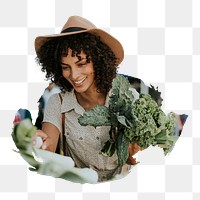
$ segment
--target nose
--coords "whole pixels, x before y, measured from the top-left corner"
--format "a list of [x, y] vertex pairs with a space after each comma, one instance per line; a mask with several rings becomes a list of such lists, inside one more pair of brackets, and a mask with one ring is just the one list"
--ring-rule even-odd
[[71, 69], [71, 72], [70, 77], [72, 81], [73, 81], [77, 80], [80, 74], [79, 70], [77, 68], [75, 69]]

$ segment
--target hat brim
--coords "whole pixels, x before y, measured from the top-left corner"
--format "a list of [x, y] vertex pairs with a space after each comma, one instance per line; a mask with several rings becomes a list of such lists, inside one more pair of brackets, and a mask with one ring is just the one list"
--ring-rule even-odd
[[100, 36], [101, 41], [109, 46], [115, 55], [118, 60], [117, 64], [118, 63], [119, 65], [122, 61], [124, 57], [124, 51], [122, 46], [120, 42], [115, 38], [106, 32], [100, 29], [94, 28], [95, 29], [84, 30], [71, 32], [65, 33], [56, 34], [43, 36], [38, 36], [35, 40], [35, 50], [37, 55], [39, 51], [39, 50], [44, 43], [48, 40], [58, 37], [62, 37], [70, 35], [83, 33], [86, 32], [99, 36]]

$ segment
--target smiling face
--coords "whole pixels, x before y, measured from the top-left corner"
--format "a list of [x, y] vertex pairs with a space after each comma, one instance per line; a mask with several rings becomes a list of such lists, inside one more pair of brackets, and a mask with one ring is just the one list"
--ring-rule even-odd
[[74, 56], [73, 58], [71, 49], [68, 49], [68, 54], [67, 56], [63, 56], [61, 59], [62, 74], [65, 79], [71, 84], [76, 92], [80, 93], [84, 93], [91, 92], [96, 90], [94, 75], [94, 68], [91, 59], [89, 63], [87, 61], [86, 54], [82, 52], [79, 54], [80, 58], [79, 60], [77, 56]]

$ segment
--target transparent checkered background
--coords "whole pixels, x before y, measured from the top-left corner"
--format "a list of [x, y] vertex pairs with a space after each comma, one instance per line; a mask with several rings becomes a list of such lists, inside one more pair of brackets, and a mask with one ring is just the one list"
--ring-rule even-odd
[[[0, 114], [0, 200], [34, 200], [38, 199], [49, 200], [61, 200], [65, 199], [82, 200], [117, 200], [124, 199], [147, 200], [151, 199], [158, 200], [200, 200], [200, 128], [199, 124], [200, 116], [200, 0], [94, 0], [75, 0], [71, 1], [65, 0], [1, 0], [0, 5]], [[120, 40], [125, 50], [125, 58], [118, 72], [131, 75], [142, 79], [147, 85], [151, 84], [158, 87], [164, 100], [163, 108], [166, 112], [173, 111], [180, 114], [184, 113], [189, 115], [181, 136], [171, 154], [165, 158], [160, 150], [156, 148], [150, 148], [137, 155], [140, 164], [136, 166], [128, 176], [122, 180], [94, 185], [87, 184], [82, 185], [35, 174], [29, 171], [26, 162], [17, 154], [11, 150], [15, 148], [11, 138], [12, 124], [15, 112], [20, 108], [30, 109], [35, 121], [37, 114], [38, 100], [48, 83], [39, 68], [35, 63], [34, 40], [36, 36], [61, 32], [60, 31], [67, 18], [72, 15], [80, 15], [90, 20], [98, 27], [104, 29]]]

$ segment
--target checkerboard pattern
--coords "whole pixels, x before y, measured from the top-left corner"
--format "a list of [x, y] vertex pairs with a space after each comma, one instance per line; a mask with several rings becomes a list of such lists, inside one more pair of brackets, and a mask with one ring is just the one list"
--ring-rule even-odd
[[[0, 87], [1, 91], [0, 106], [0, 200], [34, 200], [38, 199], [49, 200], [61, 200], [65, 199], [82, 200], [117, 200], [124, 199], [147, 200], [151, 199], [158, 200], [200, 200], [200, 128], [199, 124], [200, 116], [200, 0], [75, 0], [71, 1], [61, 0], [5, 0], [0, 2]], [[133, 168], [130, 174], [122, 180], [94, 185], [87, 184], [81, 185], [50, 177], [38, 175], [28, 170], [27, 163], [16, 153], [12, 151], [15, 147], [11, 137], [13, 119], [16, 111], [20, 108], [26, 108], [30, 110], [35, 120], [37, 113], [37, 102], [48, 83], [39, 67], [35, 62], [34, 42], [35, 36], [55, 33], [59, 33], [67, 18], [72, 15], [80, 15], [90, 20], [98, 27], [107, 31], [120, 40], [125, 50], [125, 58], [118, 72], [141, 78], [147, 86], [151, 84], [160, 90], [164, 99], [162, 107], [166, 112], [173, 111], [179, 114], [185, 113], [189, 115], [181, 136], [170, 155], [165, 158], [159, 148], [150, 148], [137, 154], [140, 164]]]

